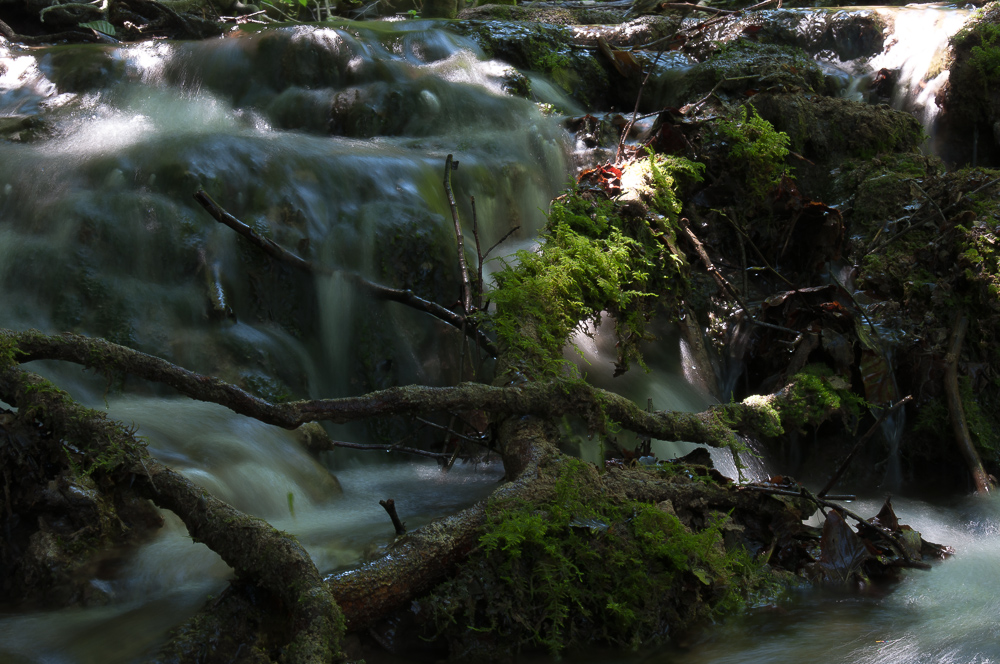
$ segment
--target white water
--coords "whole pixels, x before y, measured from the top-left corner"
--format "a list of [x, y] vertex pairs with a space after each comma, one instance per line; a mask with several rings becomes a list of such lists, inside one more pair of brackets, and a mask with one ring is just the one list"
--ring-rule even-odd
[[888, 27], [884, 32], [885, 48], [883, 52], [867, 60], [849, 64], [847, 68], [856, 75], [844, 94], [847, 98], [865, 100], [872, 74], [883, 69], [899, 72], [892, 90], [891, 104], [894, 108], [912, 113], [919, 119], [926, 129], [932, 146], [936, 118], [940, 111], [935, 98], [949, 78], [945, 66], [949, 38], [959, 31], [972, 12], [952, 5], [940, 4], [915, 4], [902, 7], [876, 7], [870, 8], [882, 16]]

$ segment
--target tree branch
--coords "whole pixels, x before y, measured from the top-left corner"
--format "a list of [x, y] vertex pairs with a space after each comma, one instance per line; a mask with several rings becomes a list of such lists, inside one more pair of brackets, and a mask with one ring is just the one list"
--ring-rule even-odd
[[[233, 230], [276, 260], [312, 275], [328, 275], [339, 274], [356, 287], [377, 299], [395, 301], [428, 314], [462, 331], [466, 317], [431, 301], [423, 299], [407, 289], [394, 289], [368, 280], [356, 273], [332, 269], [314, 264], [285, 249], [272, 240], [263, 236], [219, 206], [203, 189], [194, 194], [195, 199], [214, 219]], [[481, 330], [475, 329], [471, 326], [466, 329], [466, 335], [473, 339], [479, 346], [494, 357], [497, 355], [497, 348]]]
[[647, 413], [628, 399], [579, 381], [553, 381], [528, 383], [516, 386], [498, 387], [475, 383], [463, 383], [453, 387], [404, 386], [390, 388], [361, 396], [272, 404], [221, 380], [192, 372], [150, 355], [102, 340], [73, 335], [49, 336], [33, 331], [21, 332], [1, 331], [0, 337], [18, 349], [17, 362], [47, 359], [65, 360], [110, 373], [125, 373], [168, 385], [193, 399], [216, 403], [266, 423], [293, 430], [306, 422], [325, 421], [341, 424], [374, 417], [414, 415], [432, 412], [478, 410], [501, 415], [529, 415], [547, 418], [576, 415], [584, 418], [592, 429], [603, 430], [610, 421], [637, 433], [665, 440], [684, 440], [719, 447], [735, 443], [734, 430], [754, 432], [780, 426], [774, 408], [784, 394], [751, 397], [741, 403], [715, 406], [701, 413], [663, 412]]

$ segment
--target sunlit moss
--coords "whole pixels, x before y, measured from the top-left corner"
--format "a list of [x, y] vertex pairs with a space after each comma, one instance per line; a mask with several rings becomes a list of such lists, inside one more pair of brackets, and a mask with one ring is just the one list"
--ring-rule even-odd
[[477, 552], [455, 579], [440, 586], [433, 596], [419, 602], [433, 617], [441, 634], [497, 644], [492, 657], [508, 656], [524, 650], [542, 648], [556, 654], [575, 644], [599, 642], [632, 648], [665, 641], [698, 621], [739, 610], [749, 594], [774, 581], [741, 547], [728, 552], [723, 543], [723, 527], [729, 515], [713, 512], [702, 526], [694, 530], [681, 522], [669, 504], [655, 505], [631, 501], [615, 502], [601, 494], [595, 468], [578, 460], [563, 459], [558, 462], [552, 499], [541, 503], [495, 500], [490, 503], [488, 521]]
[[698, 168], [690, 162], [677, 159], [650, 164], [655, 186], [651, 201], [655, 209], [661, 210], [662, 220], [652, 225], [649, 217], [628, 213], [622, 206], [611, 200], [590, 200], [575, 192], [554, 203], [537, 251], [520, 251], [511, 259], [502, 260], [503, 268], [495, 276], [495, 285], [488, 297], [496, 304], [496, 313], [489, 320], [507, 351], [523, 369], [536, 375], [553, 375], [567, 371], [568, 364], [562, 360], [562, 350], [572, 332], [585, 324], [599, 324], [604, 311], [613, 316], [618, 343], [618, 369], [625, 370], [633, 360], [642, 363], [638, 344], [648, 337], [645, 326], [660, 304], [670, 315], [678, 311], [686, 282], [682, 259], [670, 250], [679, 204], [676, 193], [678, 177], [698, 177]]

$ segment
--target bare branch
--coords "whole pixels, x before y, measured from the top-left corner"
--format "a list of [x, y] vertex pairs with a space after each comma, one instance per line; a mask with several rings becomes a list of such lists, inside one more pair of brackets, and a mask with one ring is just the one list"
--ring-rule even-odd
[[[194, 194], [195, 200], [216, 220], [232, 229], [276, 260], [289, 265], [310, 274], [328, 275], [339, 274], [351, 283], [376, 299], [395, 301], [428, 314], [462, 331], [465, 317], [438, 304], [419, 297], [410, 290], [394, 289], [372, 282], [353, 272], [336, 270], [313, 264], [290, 252], [268, 238], [263, 236], [219, 206], [206, 192], [200, 190]], [[497, 354], [497, 348], [481, 330], [468, 327], [464, 332], [494, 358]]]
[[453, 161], [453, 154], [447, 154], [443, 183], [449, 203], [454, 224], [458, 253], [458, 258], [461, 274], [463, 293], [463, 310], [466, 315], [472, 313], [472, 304], [471, 289], [468, 268], [465, 258], [465, 252], [463, 234], [458, 215], [457, 206], [453, 195], [451, 183], [451, 172], [458, 169], [458, 161]]
[[397, 536], [401, 536], [406, 534], [405, 524], [400, 520], [396, 511], [394, 499], [390, 498], [388, 499], [379, 501], [379, 505], [383, 507], [389, 516], [393, 524]]

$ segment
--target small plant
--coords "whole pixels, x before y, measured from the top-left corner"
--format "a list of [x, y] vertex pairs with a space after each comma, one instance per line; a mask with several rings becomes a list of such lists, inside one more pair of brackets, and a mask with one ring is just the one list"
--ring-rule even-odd
[[756, 110], [751, 105], [749, 114], [745, 106], [740, 109], [739, 117], [733, 120], [721, 120], [717, 126], [720, 136], [731, 145], [729, 155], [745, 172], [747, 186], [757, 200], [763, 199], [772, 188], [780, 183], [782, 176], [789, 174], [790, 170], [783, 162], [788, 153], [789, 137], [783, 132], [777, 132], [771, 124], [759, 116]]

